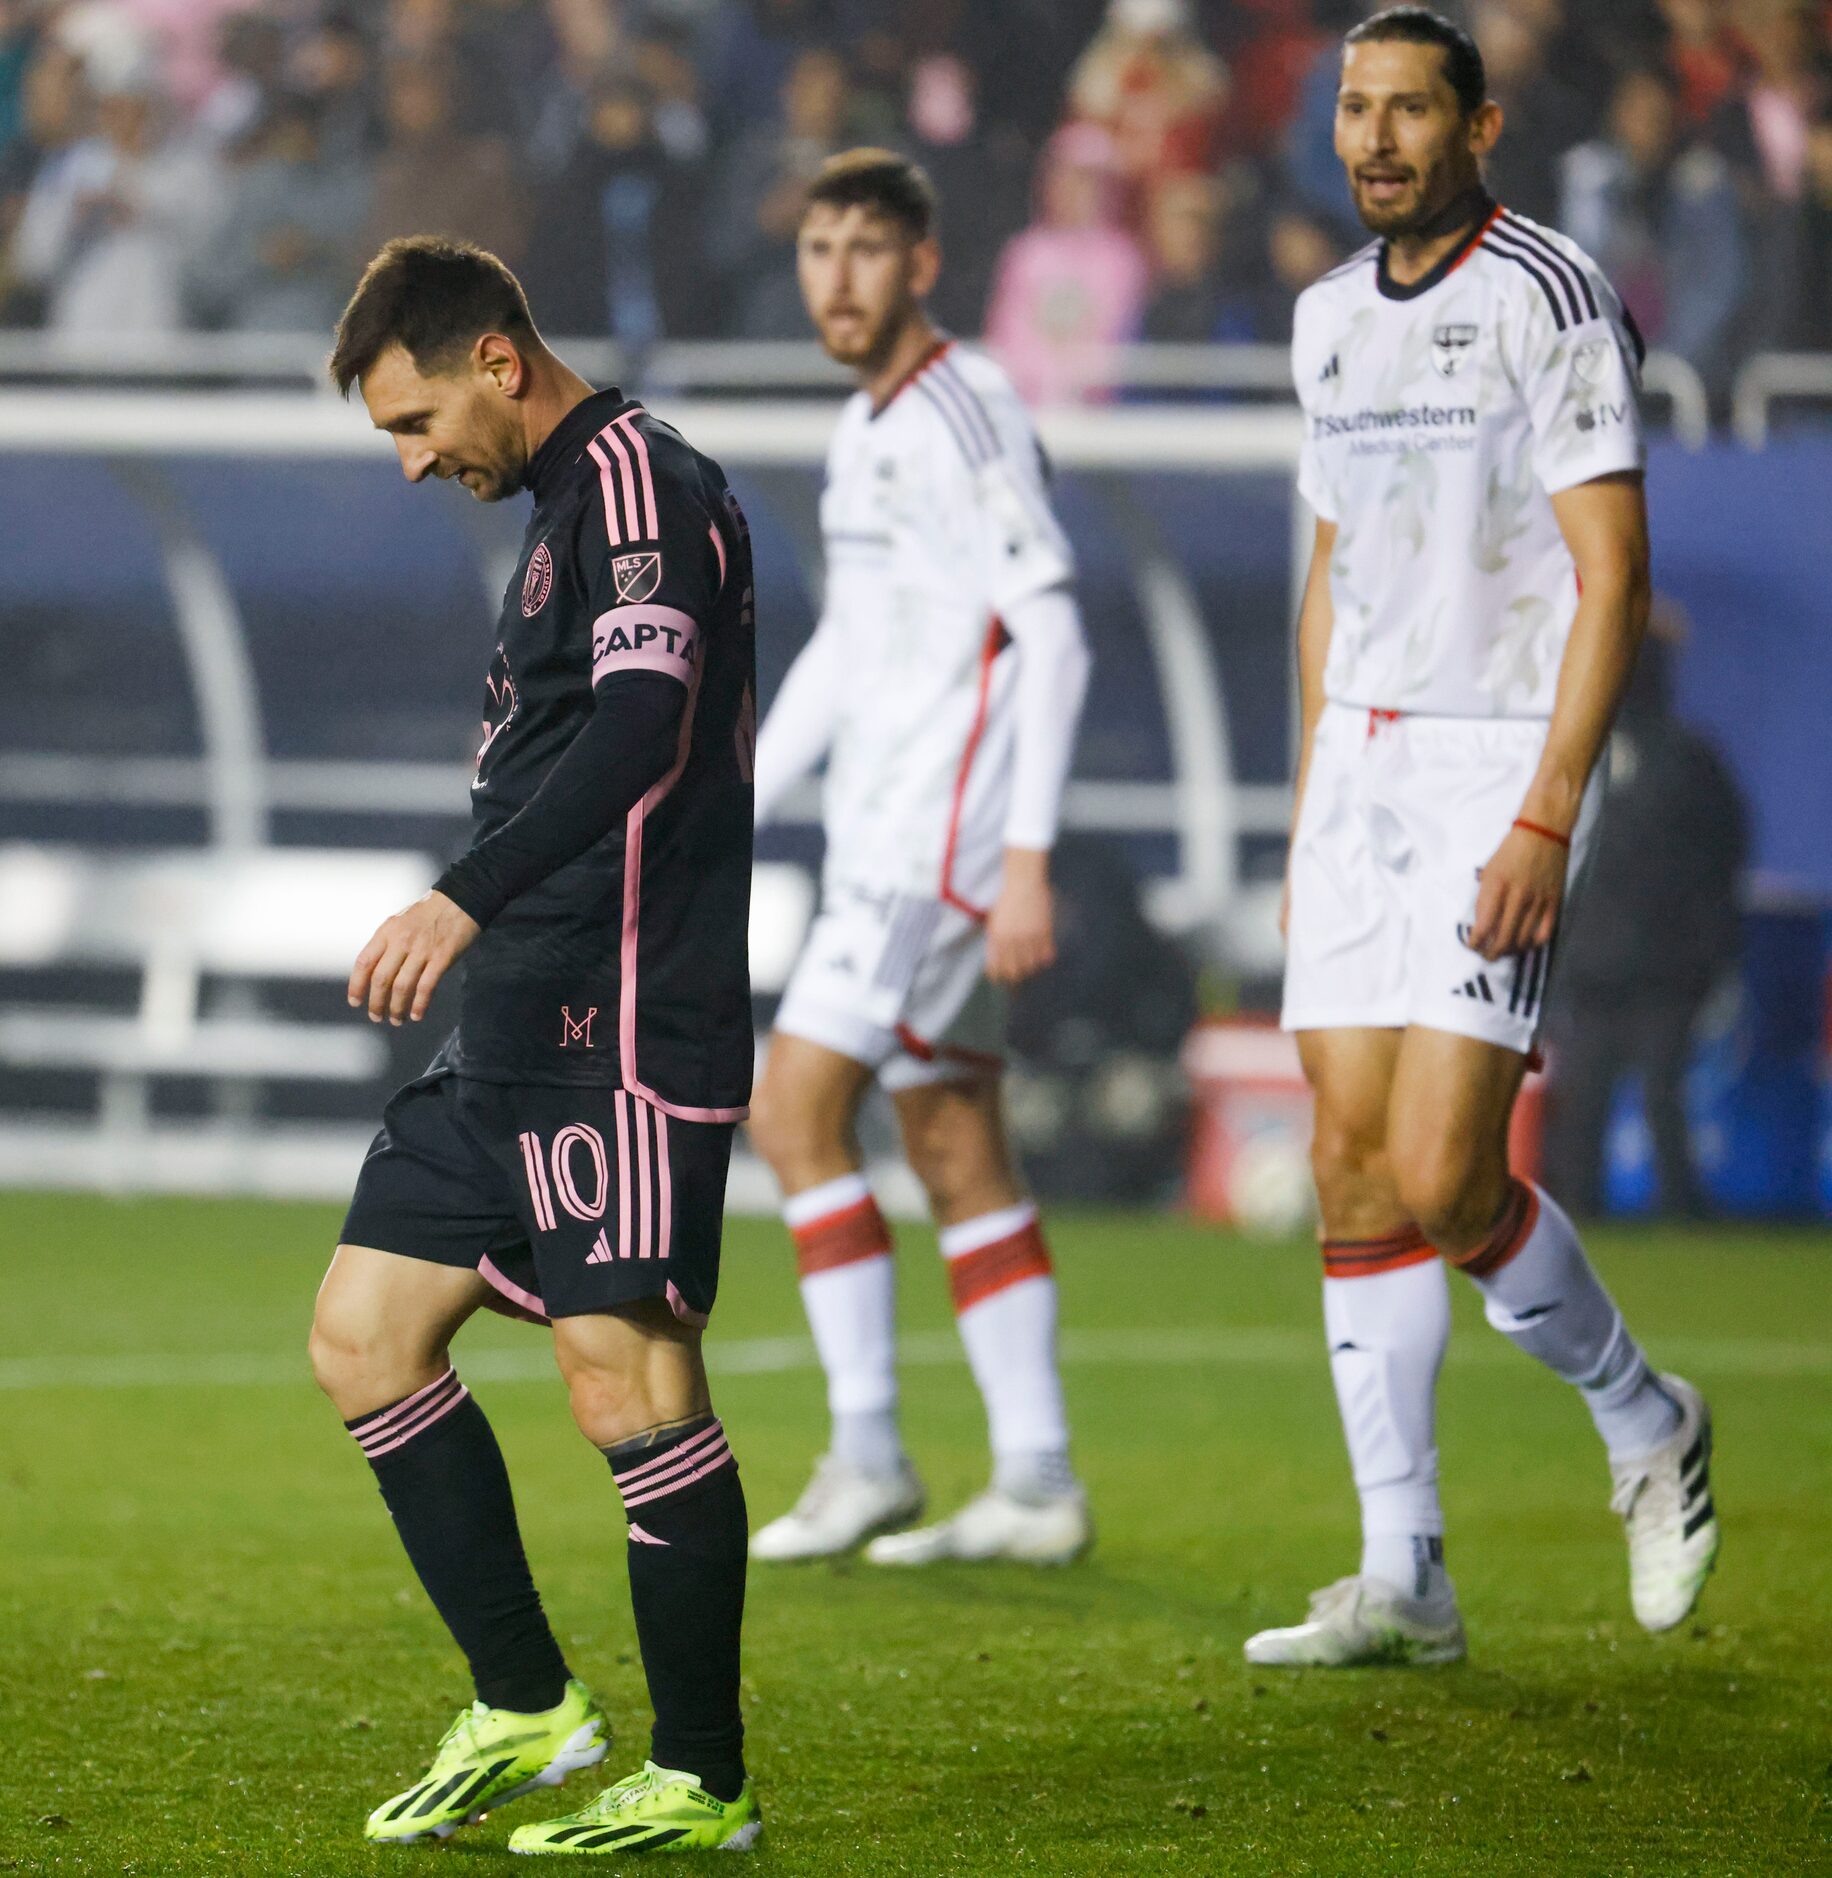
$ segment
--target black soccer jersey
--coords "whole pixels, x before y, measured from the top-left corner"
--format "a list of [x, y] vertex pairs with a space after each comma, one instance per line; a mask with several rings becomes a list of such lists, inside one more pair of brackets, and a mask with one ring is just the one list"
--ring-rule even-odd
[[620, 1086], [682, 1119], [735, 1120], [746, 1110], [754, 1061], [747, 936], [752, 840], [751, 762], [755, 736], [754, 611], [748, 528], [720, 468], [636, 403], [612, 389], [583, 401], [557, 426], [528, 467], [534, 507], [502, 611], [473, 789], [475, 842], [438, 884], [485, 927], [465, 958], [459, 1022], [445, 1059], [460, 1074], [498, 1082]]

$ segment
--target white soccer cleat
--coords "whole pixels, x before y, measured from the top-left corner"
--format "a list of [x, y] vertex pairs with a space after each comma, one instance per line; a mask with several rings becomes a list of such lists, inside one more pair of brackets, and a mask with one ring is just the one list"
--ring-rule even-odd
[[1039, 1565], [1066, 1565], [1085, 1553], [1093, 1543], [1094, 1531], [1084, 1495], [1079, 1489], [1041, 1502], [1025, 1502], [992, 1487], [975, 1498], [950, 1517], [932, 1525], [877, 1538], [866, 1548], [865, 1559], [879, 1566], [915, 1566], [947, 1561], [983, 1561], [1001, 1559]]
[[906, 1525], [920, 1517], [926, 1500], [920, 1480], [906, 1461], [892, 1474], [867, 1473], [829, 1453], [819, 1460], [810, 1483], [791, 1511], [766, 1525], [751, 1538], [750, 1556], [760, 1561], [783, 1562], [829, 1557], [850, 1552], [872, 1536]]
[[1291, 1667], [1343, 1667], [1367, 1665], [1422, 1666], [1458, 1662], [1466, 1656], [1466, 1642], [1452, 1589], [1431, 1600], [1414, 1600], [1377, 1578], [1351, 1576], [1313, 1594], [1306, 1623], [1261, 1631], [1248, 1639], [1243, 1649], [1247, 1661], [1256, 1665]]
[[1710, 1410], [1700, 1393], [1683, 1378], [1668, 1374], [1659, 1381], [1681, 1410], [1681, 1426], [1669, 1441], [1646, 1456], [1613, 1465], [1611, 1509], [1624, 1518], [1629, 1549], [1631, 1602], [1641, 1626], [1656, 1633], [1676, 1626], [1691, 1612], [1714, 1565], [1721, 1540], [1708, 1476], [1712, 1441]]

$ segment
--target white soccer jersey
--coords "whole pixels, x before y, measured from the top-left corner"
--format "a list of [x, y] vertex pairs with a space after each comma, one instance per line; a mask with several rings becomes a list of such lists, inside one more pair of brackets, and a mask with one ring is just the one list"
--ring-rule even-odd
[[1027, 411], [1004, 373], [985, 356], [945, 342], [876, 414], [864, 392], [849, 400], [831, 444], [820, 510], [828, 579], [820, 633], [837, 636], [841, 698], [824, 790], [827, 880], [893, 888], [982, 913], [997, 892], [1011, 790], [1017, 653], [999, 621], [1002, 610], [1073, 578], [1072, 554], [1049, 504], [1046, 466]]
[[1557, 527], [1550, 496], [1608, 473], [1639, 470], [1645, 459], [1637, 402], [1641, 343], [1620, 301], [1594, 264], [1565, 237], [1493, 205], [1469, 241], [1416, 284], [1400, 287], [1387, 276], [1384, 244], [1372, 244], [1300, 296], [1294, 322], [1293, 371], [1306, 422], [1298, 487], [1317, 514], [1339, 528], [1330, 569], [1333, 626], [1324, 683], [1331, 702], [1417, 714], [1548, 719], [1578, 594], [1575, 568]]

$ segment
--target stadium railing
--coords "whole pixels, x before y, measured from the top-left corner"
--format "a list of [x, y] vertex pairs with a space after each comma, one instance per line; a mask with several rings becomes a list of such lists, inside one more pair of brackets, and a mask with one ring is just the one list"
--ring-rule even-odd
[[[323, 370], [327, 349], [323, 335], [271, 333], [186, 333], [116, 338], [0, 331], [0, 381], [53, 383], [266, 382], [329, 392]], [[846, 374], [809, 341], [663, 341], [639, 355], [602, 338], [555, 339], [555, 348], [595, 380], [650, 391], [771, 395], [841, 390], [848, 385]], [[1092, 390], [1118, 395], [1225, 395], [1291, 401], [1289, 354], [1280, 344], [1139, 344], [1113, 347]], [[1710, 432], [1710, 407], [1704, 383], [1695, 369], [1675, 353], [1651, 352], [1644, 371], [1644, 389], [1666, 407], [1674, 432], [1688, 448], [1701, 448]], [[1744, 383], [1759, 384], [1764, 366], [1776, 364], [1782, 390], [1825, 359], [1803, 354], [1759, 357], [1744, 368]], [[1823, 395], [1823, 374], [1806, 395]]]
[[1732, 426], [1739, 440], [1752, 450], [1762, 450], [1768, 442], [1771, 410], [1776, 403], [1786, 400], [1832, 405], [1832, 353], [1763, 353], [1750, 359], [1737, 374], [1732, 396]]

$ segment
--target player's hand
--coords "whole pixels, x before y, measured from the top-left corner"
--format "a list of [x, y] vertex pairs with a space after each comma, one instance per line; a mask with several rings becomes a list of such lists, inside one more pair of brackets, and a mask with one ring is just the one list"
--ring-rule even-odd
[[1048, 855], [1035, 850], [1007, 849], [1002, 884], [987, 921], [987, 976], [994, 984], [1016, 985], [1055, 963], [1054, 902], [1048, 875]]
[[366, 1004], [371, 1022], [387, 1021], [396, 1026], [423, 1018], [435, 990], [452, 963], [476, 939], [481, 927], [443, 894], [431, 890], [412, 905], [383, 922], [356, 958], [348, 984], [348, 1000], [353, 1008]]
[[1518, 826], [1510, 831], [1482, 872], [1468, 945], [1490, 962], [1552, 942], [1565, 890], [1568, 854], [1563, 845]]

